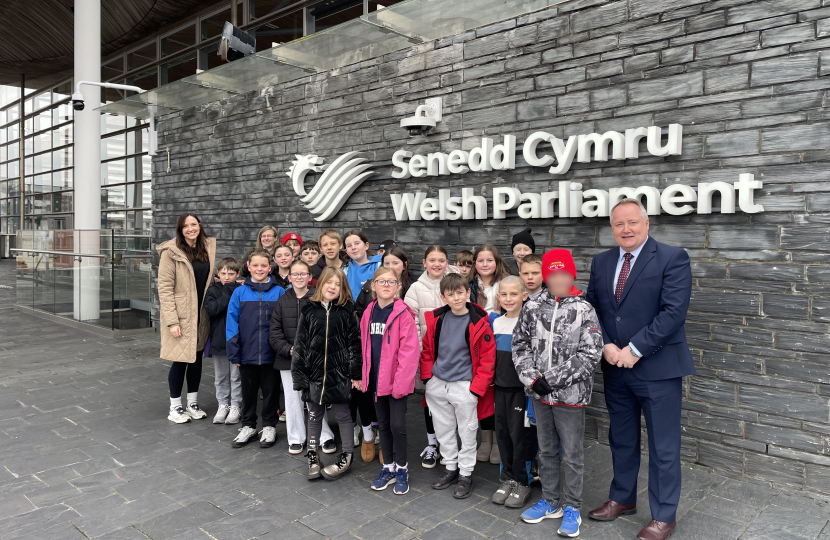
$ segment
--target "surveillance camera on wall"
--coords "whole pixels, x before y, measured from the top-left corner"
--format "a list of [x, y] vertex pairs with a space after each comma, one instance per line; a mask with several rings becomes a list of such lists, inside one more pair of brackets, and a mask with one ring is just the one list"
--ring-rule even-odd
[[229, 22], [225, 22], [221, 36], [217, 55], [221, 56], [222, 60], [228, 62], [243, 58], [255, 52], [256, 44], [255, 38], [246, 32], [234, 26]]
[[74, 110], [80, 111], [84, 110], [84, 99], [83, 95], [79, 92], [73, 93], [71, 98], [72, 104]]
[[401, 120], [400, 126], [406, 129], [410, 136], [417, 136], [426, 134], [442, 120], [442, 98], [431, 98], [426, 100], [424, 105], [419, 105], [416, 110], [415, 115]]

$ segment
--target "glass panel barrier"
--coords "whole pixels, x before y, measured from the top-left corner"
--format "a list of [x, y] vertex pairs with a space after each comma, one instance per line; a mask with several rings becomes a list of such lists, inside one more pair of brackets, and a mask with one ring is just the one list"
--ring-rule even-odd
[[[561, 3], [565, 0], [435, 0], [405, 0], [309, 36], [276, 46], [242, 59], [215, 67], [207, 71], [132, 97], [108, 104], [98, 109], [103, 112], [143, 118], [200, 105], [226, 98], [231, 94], [266, 88], [275, 84], [298, 79], [313, 73], [330, 70], [402, 50], [413, 45], [457, 34]], [[157, 106], [156, 110], [151, 112], [148, 103]], [[204, 50], [213, 55], [209, 49], [216, 49], [214, 44]]]
[[17, 289], [16, 305], [112, 330], [151, 329], [152, 272], [151, 265], [150, 237], [143, 234], [132, 235], [112, 230], [58, 230], [30, 231], [19, 231], [14, 252], [17, 259], [16, 283]]

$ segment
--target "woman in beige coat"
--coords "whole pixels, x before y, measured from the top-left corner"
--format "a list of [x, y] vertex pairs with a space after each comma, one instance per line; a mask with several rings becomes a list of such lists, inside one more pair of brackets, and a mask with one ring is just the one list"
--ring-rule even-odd
[[[188, 213], [180, 216], [177, 221], [175, 238], [161, 244], [156, 248], [160, 255], [158, 275], [158, 290], [160, 303], [161, 345], [160, 357], [173, 362], [168, 376], [170, 395], [170, 409], [168, 419], [175, 423], [186, 423], [193, 419], [202, 419], [208, 415], [197, 404], [197, 394], [202, 372], [202, 355], [209, 334], [210, 319], [203, 305], [206, 291], [212, 280], [215, 255], [215, 238], [208, 237], [196, 215]], [[187, 408], [182, 406], [181, 398], [185, 377], [188, 383]]]

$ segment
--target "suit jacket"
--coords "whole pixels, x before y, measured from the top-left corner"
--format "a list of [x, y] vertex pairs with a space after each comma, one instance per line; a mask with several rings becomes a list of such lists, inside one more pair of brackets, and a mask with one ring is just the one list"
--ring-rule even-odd
[[[696, 373], [692, 357], [687, 345], [684, 324], [690, 300], [692, 279], [689, 255], [682, 249], [660, 243], [649, 237], [633, 266], [622, 293], [620, 303], [616, 304], [614, 276], [620, 252], [618, 247], [595, 256], [592, 261], [590, 278], [586, 298], [594, 307], [599, 318], [605, 344], [613, 343], [622, 349], [631, 342], [643, 356], [634, 366], [633, 374], [642, 380], [653, 381], [680, 377]], [[620, 377], [623, 369], [602, 360], [602, 372], [609, 377]]]

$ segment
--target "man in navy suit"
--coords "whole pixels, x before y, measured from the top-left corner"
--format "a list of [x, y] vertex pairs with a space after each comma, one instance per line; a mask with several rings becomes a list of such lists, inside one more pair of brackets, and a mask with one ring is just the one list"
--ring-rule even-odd
[[692, 277], [689, 257], [683, 249], [662, 244], [648, 236], [649, 222], [646, 210], [637, 199], [622, 199], [611, 212], [611, 224], [618, 247], [595, 256], [592, 261], [590, 279], [586, 296], [597, 312], [602, 328], [604, 343], [602, 366], [606, 404], [610, 419], [609, 440], [612, 452], [614, 476], [607, 502], [589, 513], [590, 518], [609, 522], [619, 516], [636, 513], [637, 483], [640, 460], [640, 415], [644, 415], [648, 434], [649, 458], [649, 498], [652, 520], [636, 537], [641, 540], [666, 540], [674, 531], [681, 486], [681, 466], [680, 462], [682, 377], [695, 373], [692, 357], [687, 345], [684, 324], [690, 300]]

